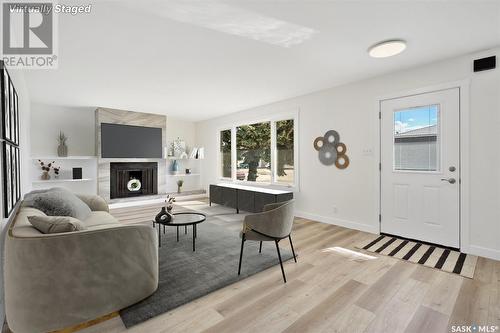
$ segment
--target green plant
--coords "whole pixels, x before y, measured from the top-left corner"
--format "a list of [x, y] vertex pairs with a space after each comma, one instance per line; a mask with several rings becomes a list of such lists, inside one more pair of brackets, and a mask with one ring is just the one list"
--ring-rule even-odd
[[178, 180], [177, 182], [177, 186], [180, 187], [182, 187], [184, 182], [184, 180]]
[[67, 137], [61, 130], [58, 137], [59, 146], [60, 145], [65, 145], [68, 138]]

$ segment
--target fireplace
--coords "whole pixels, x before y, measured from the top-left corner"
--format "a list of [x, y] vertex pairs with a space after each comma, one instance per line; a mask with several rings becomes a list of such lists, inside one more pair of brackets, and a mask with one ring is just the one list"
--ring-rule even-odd
[[158, 193], [158, 179], [157, 174], [158, 166], [158, 162], [114, 162], [110, 164], [110, 199], [121, 198], [134, 197], [146, 195], [153, 195]]

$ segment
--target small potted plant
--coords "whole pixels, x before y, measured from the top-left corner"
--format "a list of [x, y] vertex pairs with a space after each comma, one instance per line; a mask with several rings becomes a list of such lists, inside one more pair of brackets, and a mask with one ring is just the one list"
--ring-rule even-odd
[[42, 170], [41, 180], [48, 180], [50, 179], [50, 175], [49, 173], [52, 167], [53, 163], [55, 163], [55, 161], [53, 161], [47, 164], [46, 165], [44, 161], [38, 160], [39, 163]]
[[178, 188], [177, 193], [181, 193], [181, 189], [183, 185], [184, 181], [185, 180], [180, 179], [182, 180], [178, 180], [177, 183]]

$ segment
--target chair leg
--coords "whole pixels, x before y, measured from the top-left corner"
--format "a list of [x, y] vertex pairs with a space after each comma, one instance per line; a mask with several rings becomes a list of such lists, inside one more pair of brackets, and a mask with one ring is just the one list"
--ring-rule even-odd
[[245, 239], [245, 235], [243, 232], [242, 237], [241, 248], [240, 253], [239, 264], [238, 271], [238, 275], [240, 275], [241, 269], [242, 258], [244, 245]]
[[260, 254], [262, 250], [262, 241], [260, 241], [259, 252]]
[[283, 277], [284, 283], [288, 282], [286, 280], [286, 279], [284, 270], [282, 261], [280, 252], [278, 244], [278, 240], [275, 241], [275, 242], [278, 255], [281, 269]]
[[292, 252], [293, 254], [294, 260], [297, 264], [297, 261], [293, 245], [292, 240], [290, 234], [288, 237], [289, 239]]

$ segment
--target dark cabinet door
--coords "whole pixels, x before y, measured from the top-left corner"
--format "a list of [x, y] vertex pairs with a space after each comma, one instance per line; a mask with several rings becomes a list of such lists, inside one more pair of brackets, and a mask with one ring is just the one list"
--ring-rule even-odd
[[223, 198], [222, 195], [222, 189], [224, 188], [214, 185], [210, 185], [210, 200], [212, 203], [221, 204], [221, 205], [224, 204]]
[[255, 192], [251, 191], [243, 190], [238, 190], [238, 209], [243, 211], [250, 212], [255, 212]]
[[223, 187], [222, 190], [222, 197], [223, 205], [233, 208], [237, 208], [237, 190], [232, 188], [227, 188]]
[[254, 208], [254, 212], [262, 212], [264, 207], [266, 204], [275, 203], [276, 197], [276, 195], [272, 194], [257, 192], [255, 192], [255, 194], [254, 201], [255, 199]]
[[288, 201], [293, 199], [293, 193], [291, 192], [292, 193], [288, 193], [278, 194], [277, 197], [277, 202], [283, 202]]

